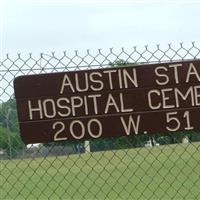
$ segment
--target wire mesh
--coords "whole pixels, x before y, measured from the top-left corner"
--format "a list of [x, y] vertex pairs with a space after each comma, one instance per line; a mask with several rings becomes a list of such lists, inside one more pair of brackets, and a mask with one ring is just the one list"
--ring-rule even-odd
[[112, 48], [105, 50], [99, 49], [95, 51], [88, 50], [84, 52], [76, 51], [35, 55], [31, 54], [3, 55], [0, 64], [0, 158], [0, 199], [165, 199], [200, 199], [200, 133], [197, 131], [180, 132], [164, 134], [146, 135], [130, 135], [125, 137], [69, 142], [67, 141], [33, 145], [26, 145], [22, 142], [20, 137], [16, 111], [16, 106], [13, 88], [13, 79], [20, 75], [39, 74], [43, 73], [102, 68], [110, 67], [114, 65], [144, 63], [152, 63], [200, 58], [200, 44], [196, 42], [188, 44], [169, 44], [165, 46], [157, 45], [153, 47], [146, 46], [142, 47], [135, 47], [128, 49], [122, 48], [117, 50]]

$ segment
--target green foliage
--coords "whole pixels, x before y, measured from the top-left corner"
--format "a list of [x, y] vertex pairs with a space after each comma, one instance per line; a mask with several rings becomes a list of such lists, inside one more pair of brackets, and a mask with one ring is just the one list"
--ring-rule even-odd
[[197, 131], [191, 131], [189, 132], [190, 136], [189, 139], [192, 141], [200, 141], [200, 131], [199, 130]]
[[11, 99], [6, 102], [0, 104], [0, 149], [4, 149], [7, 153], [7, 154], [10, 158], [15, 156], [19, 150], [24, 148], [25, 146], [20, 137], [19, 133], [19, 129], [17, 115], [16, 107], [16, 103], [14, 99]]
[[8, 156], [9, 154], [9, 157], [14, 157], [17, 153], [17, 151], [24, 148], [25, 146], [23, 142], [22, 142], [20, 137], [18, 133], [16, 133], [8, 131], [9, 130], [1, 126], [0, 127], [0, 149], [2, 149], [6, 150]]
[[115, 67], [131, 64], [129, 62], [122, 59], [118, 59], [118, 60], [113, 61], [115, 62], [109, 62], [109, 65], [113, 67]]
[[145, 142], [150, 139], [148, 135], [140, 135], [130, 134], [129, 136], [125, 136], [113, 138], [108, 138], [92, 139], [90, 142], [91, 147], [91, 151], [98, 151], [109, 150], [126, 149], [136, 147], [140, 147], [144, 146]]
[[6, 102], [1, 103], [0, 106], [0, 125], [5, 128], [7, 128], [12, 132], [17, 132], [18, 134], [19, 130], [18, 121], [17, 117], [16, 102], [14, 99], [11, 99]]
[[8, 137], [6, 131], [8, 131], [4, 128], [0, 126], [0, 149], [6, 149], [7, 147], [8, 141]]

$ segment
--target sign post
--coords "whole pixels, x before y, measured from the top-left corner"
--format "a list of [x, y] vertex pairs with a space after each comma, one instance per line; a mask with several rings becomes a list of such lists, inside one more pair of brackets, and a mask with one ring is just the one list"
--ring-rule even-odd
[[200, 60], [189, 60], [189, 61], [149, 64], [134, 66], [90, 70], [66, 72], [45, 74], [24, 76], [17, 77], [14, 81], [15, 95], [17, 103], [18, 116], [21, 134], [22, 138], [25, 143], [43, 143], [52, 141], [89, 139], [95, 138], [125, 136], [132, 134], [149, 134], [161, 132], [170, 132], [182, 130], [191, 130], [200, 128]]

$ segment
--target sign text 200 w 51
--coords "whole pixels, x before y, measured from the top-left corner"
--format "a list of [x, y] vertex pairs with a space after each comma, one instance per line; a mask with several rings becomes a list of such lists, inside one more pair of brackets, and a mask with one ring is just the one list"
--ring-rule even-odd
[[186, 121], [178, 119], [177, 114], [179, 112], [175, 111], [177, 112], [167, 112], [166, 115], [166, 120], [167, 124], [166, 129], [169, 131], [175, 131], [179, 130], [180, 126], [181, 128], [181, 123], [186, 123], [186, 125], [184, 129], [187, 130], [191, 130], [195, 128], [192, 126], [191, 125], [190, 119], [190, 115], [189, 111], [185, 111], [183, 115], [183, 119], [187, 120]]

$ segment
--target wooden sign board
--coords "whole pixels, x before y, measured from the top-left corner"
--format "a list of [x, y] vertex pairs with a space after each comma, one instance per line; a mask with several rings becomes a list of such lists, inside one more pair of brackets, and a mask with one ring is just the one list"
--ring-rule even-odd
[[185, 61], [142, 65], [79, 71], [22, 76], [18, 77], [14, 80], [15, 95], [16, 99], [20, 129], [22, 138], [25, 143], [42, 143], [54, 141], [69, 140], [75, 140], [95, 138], [123, 136], [134, 134], [148, 134], [162, 132], [170, 132], [182, 130], [200, 129], [200, 60]]

